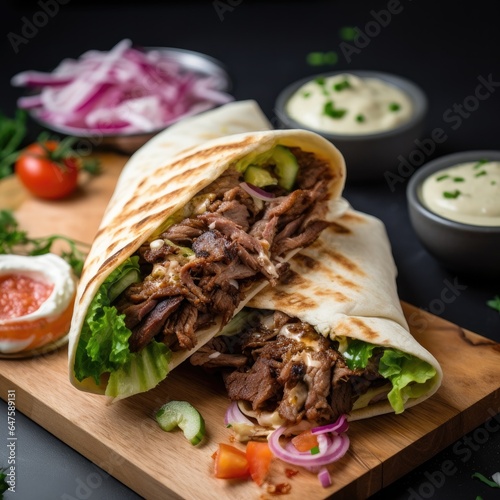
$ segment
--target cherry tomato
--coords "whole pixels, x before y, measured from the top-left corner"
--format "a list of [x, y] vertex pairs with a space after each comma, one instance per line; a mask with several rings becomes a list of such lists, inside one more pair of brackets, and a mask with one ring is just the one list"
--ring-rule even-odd
[[267, 442], [248, 441], [246, 449], [246, 457], [248, 461], [248, 467], [252, 479], [257, 485], [262, 486], [267, 475], [273, 458], [273, 454], [271, 451]]
[[74, 191], [77, 185], [79, 169], [79, 159], [76, 157], [58, 157], [57, 153], [59, 142], [54, 140], [49, 140], [44, 142], [31, 144], [22, 151], [15, 165], [15, 170], [18, 177], [24, 186], [34, 195], [41, 198], [50, 199], [58, 199], [66, 197]]
[[222, 443], [221, 442], [218, 449], [214, 455], [214, 469], [215, 477], [218, 478], [228, 479], [248, 477], [249, 471], [247, 458], [245, 452], [240, 450], [233, 446]]

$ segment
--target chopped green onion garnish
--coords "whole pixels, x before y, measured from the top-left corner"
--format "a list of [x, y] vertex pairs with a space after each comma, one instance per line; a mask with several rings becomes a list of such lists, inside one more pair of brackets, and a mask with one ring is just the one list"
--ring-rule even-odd
[[473, 169], [477, 169], [479, 168], [486, 163], [488, 163], [489, 160], [485, 159], [480, 159], [473, 167]]
[[451, 177], [447, 174], [443, 174], [445, 175], [442, 175], [438, 177], [437, 177], [436, 181], [441, 181], [445, 179]]
[[333, 101], [327, 101], [324, 107], [323, 113], [328, 116], [335, 119], [339, 119], [343, 117], [347, 111], [348, 110], [342, 109], [336, 109], [334, 105]]
[[326, 96], [330, 95], [329, 94], [326, 88], [325, 83], [325, 78], [323, 77], [319, 77], [315, 79], [315, 81], [322, 89], [323, 94]]
[[493, 488], [500, 488], [500, 485], [496, 483], [496, 482], [489, 479], [480, 473], [479, 473], [475, 472], [477, 473], [472, 474], [472, 478], [476, 478], [478, 479], [489, 486]]
[[364, 122], [365, 120], [365, 116], [362, 114], [358, 114], [356, 117], [356, 121], [360, 123]]
[[393, 112], [399, 111], [401, 107], [400, 104], [394, 102], [389, 105], [389, 110]]
[[343, 80], [343, 81], [336, 83], [333, 87], [335, 91], [341, 91], [347, 88], [350, 88], [351, 86], [350, 82], [347, 80]]
[[493, 299], [487, 301], [487, 305], [492, 308], [496, 310], [500, 313], [500, 296], [496, 295]]
[[443, 192], [443, 196], [446, 198], [453, 199], [459, 198], [457, 197], [462, 193], [458, 190], [456, 190], [451, 192], [447, 191]]
[[306, 98], [310, 97], [311, 96], [311, 92], [307, 91], [303, 92], [303, 97]]
[[480, 177], [488, 174], [487, 173], [485, 170], [483, 170], [475, 174], [475, 177]]
[[312, 66], [319, 66], [323, 64], [323, 56], [321, 52], [312, 52], [307, 55], [307, 63]]
[[353, 41], [355, 38], [357, 34], [356, 29], [355, 27], [346, 26], [341, 28], [340, 27], [339, 34], [341, 39], [345, 41]]
[[334, 51], [330, 51], [323, 54], [324, 65], [325, 64], [336, 64], [338, 60], [338, 54]]
[[333, 51], [325, 52], [321, 52], [312, 52], [307, 55], [307, 63], [312, 66], [330, 65], [334, 64], [338, 61], [338, 57], [337, 53]]
[[453, 180], [455, 182], [463, 182], [466, 180], [462, 177], [454, 177]]

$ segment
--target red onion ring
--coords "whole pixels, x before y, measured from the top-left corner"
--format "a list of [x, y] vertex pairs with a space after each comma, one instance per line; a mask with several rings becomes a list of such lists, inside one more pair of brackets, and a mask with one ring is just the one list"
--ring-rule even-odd
[[288, 463], [295, 465], [309, 467], [323, 466], [342, 458], [349, 448], [349, 439], [346, 434], [332, 435], [330, 441], [326, 439], [320, 439], [318, 435], [319, 445], [319, 453], [313, 455], [309, 453], [305, 454], [282, 447], [279, 441], [280, 438], [286, 430], [286, 426], [281, 426], [270, 435], [268, 439], [269, 446], [274, 455], [278, 458]]
[[245, 182], [241, 182], [240, 185], [247, 193], [254, 197], [263, 201], [268, 201], [274, 199], [275, 195], [273, 193], [269, 193], [252, 184]]
[[224, 422], [226, 426], [231, 425], [237, 423], [250, 425], [254, 425], [240, 410], [236, 401], [232, 401], [226, 411], [225, 415]]
[[315, 435], [327, 433], [335, 433], [339, 434], [348, 431], [349, 426], [346, 415], [341, 415], [336, 422], [316, 427], [311, 430], [311, 434]]

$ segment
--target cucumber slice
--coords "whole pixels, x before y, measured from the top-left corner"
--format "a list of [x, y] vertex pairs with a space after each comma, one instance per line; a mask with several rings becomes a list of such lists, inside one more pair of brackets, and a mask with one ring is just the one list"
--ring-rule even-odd
[[156, 420], [162, 429], [168, 432], [178, 427], [183, 431], [184, 435], [193, 445], [197, 445], [203, 438], [205, 434], [205, 423], [203, 418], [199, 412], [189, 403], [185, 401], [170, 401], [161, 407], [156, 414]]
[[244, 174], [244, 180], [248, 183], [258, 187], [263, 187], [278, 184], [278, 180], [274, 177], [265, 169], [257, 166], [251, 165], [246, 170]]
[[296, 180], [299, 169], [299, 165], [297, 159], [287, 147], [281, 146], [276, 146], [273, 151], [271, 161], [275, 161], [275, 172], [278, 177], [278, 185], [289, 191], [291, 191]]
[[119, 277], [108, 289], [108, 296], [111, 304], [126, 288], [132, 284], [140, 281], [141, 277], [140, 273], [138, 269], [131, 269], [124, 274], [124, 275]]

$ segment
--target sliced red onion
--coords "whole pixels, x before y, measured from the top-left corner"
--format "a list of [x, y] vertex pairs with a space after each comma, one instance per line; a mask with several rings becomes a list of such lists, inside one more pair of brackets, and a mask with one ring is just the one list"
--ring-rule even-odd
[[278, 458], [290, 464], [307, 467], [312, 467], [323, 466], [333, 462], [341, 458], [347, 451], [349, 447], [349, 439], [346, 434], [332, 435], [331, 441], [323, 440], [319, 444], [319, 453], [313, 455], [309, 453], [307, 454], [283, 448], [280, 443], [280, 438], [286, 430], [286, 426], [281, 426], [270, 435], [268, 439], [269, 446], [274, 455]]
[[324, 488], [327, 488], [332, 485], [332, 482], [330, 474], [327, 468], [323, 467], [319, 472], [318, 474], [318, 478], [321, 484]]
[[44, 72], [34, 71], [24, 71], [14, 76], [11, 80], [11, 84], [16, 87], [38, 87], [67, 84], [72, 78], [68, 75], [49, 74]]
[[237, 423], [247, 424], [250, 425], [254, 425], [240, 410], [236, 401], [231, 402], [231, 403], [226, 411], [224, 421], [226, 426]]
[[36, 108], [42, 105], [42, 101], [40, 96], [39, 94], [35, 94], [35, 95], [24, 96], [24, 97], [19, 98], [17, 103], [19, 108], [22, 109], [31, 109]]
[[311, 434], [315, 435], [327, 433], [337, 433], [339, 434], [347, 431], [349, 426], [346, 415], [341, 415], [336, 422], [316, 427], [311, 430]]
[[124, 39], [108, 52], [94, 50], [86, 52], [76, 60], [70, 59], [63, 60], [52, 73], [25, 71], [14, 76], [11, 81], [12, 85], [41, 88], [38, 97], [23, 97], [19, 99], [18, 106], [25, 109], [32, 109], [38, 118], [58, 127], [73, 135], [97, 134], [101, 135], [150, 132], [166, 127], [179, 119], [230, 101], [234, 98], [223, 91], [224, 85], [221, 78], [201, 75], [191, 70], [187, 70], [161, 50], [142, 51], [133, 48], [130, 40]]
[[276, 197], [273, 193], [269, 193], [254, 185], [246, 182], [241, 182], [240, 185], [247, 193], [254, 197], [263, 201], [267, 201], [271, 200]]

